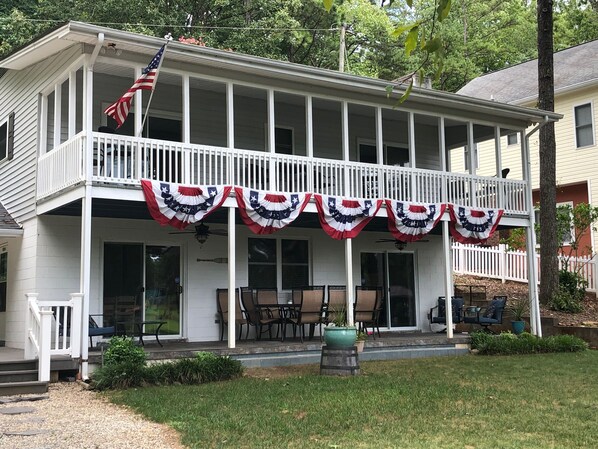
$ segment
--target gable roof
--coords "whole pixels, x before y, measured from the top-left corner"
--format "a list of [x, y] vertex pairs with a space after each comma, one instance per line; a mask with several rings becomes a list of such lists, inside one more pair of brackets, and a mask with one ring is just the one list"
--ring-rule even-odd
[[23, 231], [21, 227], [12, 217], [0, 202], [0, 237], [11, 237], [23, 235]]
[[[535, 103], [537, 98], [538, 88], [537, 59], [536, 59], [481, 76], [471, 81], [457, 92], [458, 94], [512, 104]], [[554, 53], [554, 82], [556, 94], [598, 83], [598, 39], [584, 44], [579, 45]]]
[[[172, 41], [168, 48], [168, 55], [163, 65], [187, 63], [225, 70], [240, 76], [272, 81], [272, 86], [282, 83], [311, 91], [323, 92], [327, 95], [351, 96], [394, 106], [407, 87], [393, 82], [276, 60]], [[0, 60], [0, 69], [21, 70], [47, 58], [73, 45], [82, 45], [90, 52], [102, 38], [104, 45], [117, 45], [119, 49], [137, 55], [153, 56], [158, 48], [164, 43], [164, 39], [78, 22], [68, 23], [36, 39], [29, 44]], [[559, 120], [562, 116], [556, 113], [498, 103], [484, 99], [465, 98], [461, 95], [430, 89], [414, 87], [408, 99], [402, 106], [415, 112], [454, 115], [485, 121], [495, 121], [523, 128], [539, 122]], [[387, 88], [393, 85], [392, 95], [388, 95]]]

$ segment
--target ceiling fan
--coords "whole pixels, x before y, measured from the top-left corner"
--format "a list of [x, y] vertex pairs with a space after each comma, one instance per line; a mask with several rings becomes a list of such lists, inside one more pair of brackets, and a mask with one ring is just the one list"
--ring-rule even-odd
[[[406, 248], [407, 244], [408, 243], [397, 239], [379, 239], [375, 242], [378, 243], [394, 243], [395, 247], [400, 251], [404, 250]], [[418, 240], [415, 242], [411, 242], [413, 243], [424, 242], [428, 242], [428, 240], [423, 239], [425, 240]]]
[[208, 226], [201, 222], [200, 222], [195, 226], [195, 230], [193, 231], [172, 232], [169, 234], [193, 234], [197, 241], [201, 244], [205, 243], [210, 235], [227, 236], [228, 234], [226, 230], [220, 229], [210, 230]]

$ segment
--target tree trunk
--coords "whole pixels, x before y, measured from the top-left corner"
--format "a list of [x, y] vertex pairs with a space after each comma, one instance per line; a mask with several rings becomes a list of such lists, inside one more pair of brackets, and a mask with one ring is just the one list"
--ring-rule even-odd
[[[558, 248], [556, 235], [557, 231], [556, 218], [556, 146], [554, 130], [554, 125], [552, 122], [539, 129], [540, 186], [540, 240], [541, 272], [540, 301], [546, 305], [552, 294], [557, 291], [559, 282], [558, 275]], [[554, 111], [553, 42], [553, 0], [537, 0], [538, 43], [538, 107], [543, 110]]]

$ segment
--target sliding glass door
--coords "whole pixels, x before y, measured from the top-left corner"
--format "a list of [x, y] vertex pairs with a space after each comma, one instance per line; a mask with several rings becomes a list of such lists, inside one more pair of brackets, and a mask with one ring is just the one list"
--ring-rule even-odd
[[133, 331], [133, 323], [145, 320], [154, 320], [167, 321], [161, 329], [161, 334], [180, 335], [181, 323], [180, 246], [159, 246], [136, 243], [104, 243], [103, 319], [105, 325], [115, 325], [128, 331]]
[[414, 254], [405, 252], [382, 253], [366, 252], [361, 254], [361, 284], [367, 286], [382, 287], [385, 294], [379, 323], [381, 328], [416, 328], [417, 324]]

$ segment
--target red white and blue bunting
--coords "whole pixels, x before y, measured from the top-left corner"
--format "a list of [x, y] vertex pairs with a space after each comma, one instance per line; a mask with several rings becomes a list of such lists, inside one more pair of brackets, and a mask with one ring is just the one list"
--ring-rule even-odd
[[202, 220], [221, 206], [231, 191], [232, 186], [185, 186], [177, 184], [142, 179], [141, 184], [151, 216], [162, 225], [169, 224], [181, 230], [188, 225]]
[[350, 238], [355, 238], [359, 233], [377, 213], [381, 206], [383, 200], [350, 199], [339, 197], [317, 195], [314, 195], [318, 212], [319, 220], [323, 229], [328, 235], [334, 239], [340, 240]]
[[474, 244], [483, 243], [494, 234], [504, 210], [498, 209], [473, 208], [451, 204], [449, 204], [449, 210], [451, 218], [450, 231], [454, 239], [463, 244]]
[[414, 242], [421, 239], [435, 227], [441, 218], [445, 211], [446, 205], [441, 203], [433, 204], [412, 203], [386, 199], [387, 212], [388, 218], [388, 229], [396, 239], [405, 242]]
[[294, 221], [304, 209], [311, 197], [311, 193], [274, 193], [261, 191], [238, 187], [235, 187], [236, 198], [242, 220], [255, 234], [271, 234], [285, 227]]

